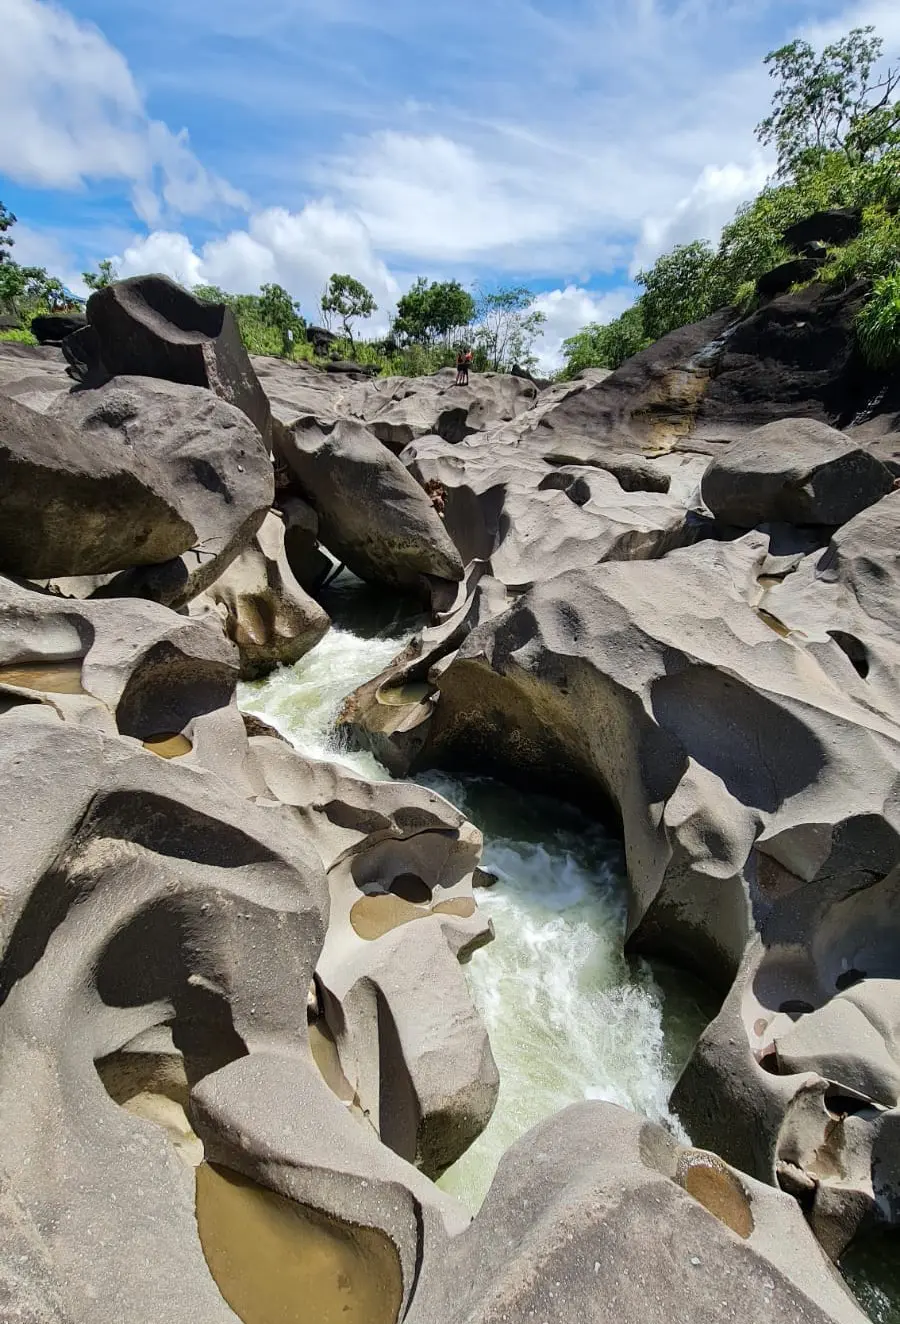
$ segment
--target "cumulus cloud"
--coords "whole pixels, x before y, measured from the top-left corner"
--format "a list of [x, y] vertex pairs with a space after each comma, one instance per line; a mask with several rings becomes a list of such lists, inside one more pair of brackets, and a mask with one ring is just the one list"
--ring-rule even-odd
[[[371, 289], [382, 313], [393, 307], [401, 290], [399, 282], [375, 252], [370, 234], [358, 217], [339, 210], [326, 201], [318, 201], [295, 213], [283, 208], [269, 208], [251, 216], [247, 229], [235, 230], [196, 249], [185, 234], [158, 230], [136, 239], [113, 259], [122, 277], [150, 272], [166, 274], [188, 286], [204, 283], [213, 284], [236, 293], [255, 293], [264, 283], [279, 282], [299, 300], [307, 317], [314, 316], [326, 281], [333, 272], [351, 272]], [[386, 325], [383, 315], [368, 325]]]
[[174, 133], [163, 123], [149, 119], [126, 60], [99, 31], [48, 0], [3, 0], [0, 66], [0, 171], [20, 183], [60, 189], [77, 189], [94, 180], [124, 180], [132, 186], [135, 207], [144, 220], [155, 224], [165, 207], [182, 215], [198, 215], [215, 208], [243, 206], [246, 201], [240, 192], [201, 165], [190, 149], [187, 132]]
[[635, 292], [632, 288], [624, 287], [608, 292], [598, 293], [573, 285], [543, 293], [535, 300], [534, 308], [546, 318], [537, 347], [538, 362], [542, 371], [553, 372], [562, 365], [562, 342], [590, 323], [606, 324], [619, 315], [634, 302]]

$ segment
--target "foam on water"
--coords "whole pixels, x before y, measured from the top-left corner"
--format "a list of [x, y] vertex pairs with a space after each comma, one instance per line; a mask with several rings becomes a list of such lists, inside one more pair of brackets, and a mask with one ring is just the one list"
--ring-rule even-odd
[[[488, 1130], [441, 1183], [475, 1209], [480, 1205], [504, 1151], [533, 1125], [574, 1102], [589, 1098], [610, 1100], [676, 1126], [667, 1109], [668, 1093], [708, 1014], [681, 986], [665, 997], [648, 965], [626, 961], [622, 953], [626, 901], [619, 844], [572, 810], [539, 796], [526, 795], [485, 779], [454, 780], [432, 772], [420, 779], [461, 808], [485, 833], [484, 863], [498, 876], [496, 887], [478, 893], [479, 905], [495, 924], [496, 941], [475, 955], [467, 969], [473, 996], [486, 1022], [502, 1080], [499, 1104]], [[388, 773], [371, 755], [347, 752], [335, 739], [333, 721], [348, 693], [380, 672], [406, 642], [406, 630], [371, 638], [335, 627], [312, 653], [295, 666], [240, 688], [240, 706], [271, 723], [307, 756], [339, 762], [368, 777], [388, 780]]]

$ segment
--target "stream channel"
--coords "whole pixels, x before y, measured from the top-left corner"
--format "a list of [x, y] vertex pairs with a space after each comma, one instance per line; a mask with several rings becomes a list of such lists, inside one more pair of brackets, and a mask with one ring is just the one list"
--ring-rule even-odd
[[[484, 832], [484, 865], [498, 877], [496, 887], [478, 893], [479, 908], [494, 922], [495, 941], [475, 954], [465, 968], [473, 998], [486, 1024], [502, 1082], [498, 1103], [488, 1129], [439, 1183], [477, 1212], [505, 1151], [539, 1121], [584, 1098], [607, 1100], [668, 1124], [683, 1140], [688, 1138], [667, 1105], [668, 1096], [700, 1033], [718, 1009], [714, 997], [696, 980], [665, 965], [622, 955], [627, 892], [621, 843], [570, 806], [475, 775], [458, 778], [430, 771], [415, 778], [456, 805]], [[389, 780], [389, 773], [369, 754], [348, 751], [335, 736], [334, 721], [347, 695], [382, 671], [423, 623], [413, 608], [382, 597], [344, 573], [322, 599], [335, 625], [318, 647], [294, 666], [240, 687], [240, 707], [265, 719], [306, 756], [340, 763], [373, 780]], [[893, 1239], [856, 1250], [841, 1267], [874, 1324], [900, 1324], [900, 1267]]]

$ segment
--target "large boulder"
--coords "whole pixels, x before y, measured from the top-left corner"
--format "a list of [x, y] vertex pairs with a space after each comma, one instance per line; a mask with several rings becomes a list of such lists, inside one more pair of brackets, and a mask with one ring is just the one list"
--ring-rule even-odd
[[894, 476], [878, 459], [836, 430], [814, 420], [786, 419], [763, 427], [733, 443], [725, 455], [712, 461], [703, 478], [701, 490], [704, 502], [721, 522], [747, 528], [770, 521], [797, 524], [842, 525], [892, 490]]
[[109, 375], [155, 377], [172, 382], [205, 387], [246, 414], [269, 446], [271, 442], [271, 410], [245, 350], [233, 312], [226, 306], [203, 302], [165, 276], [147, 275], [120, 281], [92, 293], [87, 306], [87, 319], [98, 335], [101, 357]]
[[57, 350], [51, 347], [34, 346], [15, 343], [0, 342], [0, 395], [5, 395], [38, 412], [45, 412], [58, 397], [69, 390], [72, 384], [66, 373], [65, 364]]
[[462, 562], [427, 496], [402, 466], [362, 424], [344, 421], [329, 426], [309, 417], [294, 424], [279, 441], [280, 453], [318, 516], [321, 542], [362, 579], [416, 592], [425, 599], [452, 598], [463, 575]]
[[173, 492], [177, 509], [196, 531], [184, 556], [148, 572], [138, 571], [124, 576], [103, 591], [113, 594], [148, 596], [178, 608], [214, 583], [257, 532], [274, 498], [273, 467], [256, 428], [241, 411], [203, 388], [150, 378], [121, 377], [95, 390], [73, 392], [58, 399], [51, 409], [51, 417], [72, 430], [76, 449], [104, 443], [111, 451], [139, 461], [156, 473], [163, 490]]
[[330, 620], [326, 613], [303, 589], [294, 577], [285, 555], [285, 533], [283, 519], [271, 511], [248, 545], [193, 606], [198, 614], [210, 609], [221, 622], [228, 638], [236, 644], [241, 657], [241, 674], [244, 679], [253, 679], [268, 673], [280, 665], [292, 665], [318, 644], [330, 628]]
[[853, 208], [833, 208], [817, 212], [790, 226], [784, 233], [784, 243], [796, 252], [801, 252], [810, 243], [822, 243], [832, 246], [842, 245], [857, 237], [862, 225], [861, 211]]
[[469, 1229], [453, 1239], [442, 1256], [425, 1262], [422, 1284], [408, 1318], [411, 1324], [497, 1324], [501, 1321], [595, 1324], [668, 1324], [671, 1320], [718, 1324], [725, 1320], [791, 1324], [863, 1324], [865, 1318], [816, 1244], [796, 1203], [727, 1166], [715, 1155], [680, 1145], [658, 1127], [608, 1104], [586, 1104], [573, 1107], [534, 1129], [506, 1154], [482, 1209]]
[[182, 513], [172, 484], [143, 458], [103, 433], [81, 436], [63, 421], [46, 417], [5, 396], [0, 396], [0, 570], [27, 577], [100, 574], [136, 565], [157, 564], [179, 555], [194, 544], [197, 535], [191, 520]]

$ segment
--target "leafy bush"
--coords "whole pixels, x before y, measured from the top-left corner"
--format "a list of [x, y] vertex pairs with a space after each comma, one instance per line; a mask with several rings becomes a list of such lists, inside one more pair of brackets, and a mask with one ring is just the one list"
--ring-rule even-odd
[[29, 345], [36, 345], [39, 343], [29, 330], [20, 328], [14, 329], [0, 330], [0, 341], [5, 342], [19, 343]]
[[867, 359], [874, 367], [883, 368], [900, 363], [900, 268], [876, 280], [871, 296], [862, 310], [857, 323], [857, 331], [861, 347]]

